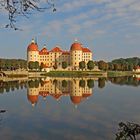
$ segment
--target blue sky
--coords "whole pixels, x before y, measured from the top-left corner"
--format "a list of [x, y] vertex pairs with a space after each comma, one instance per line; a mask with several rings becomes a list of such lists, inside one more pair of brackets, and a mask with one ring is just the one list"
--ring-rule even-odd
[[103, 59], [109, 61], [116, 58], [125, 57], [131, 57], [135, 56], [140, 57], [140, 0], [56, 0], [56, 5], [57, 11], [53, 13], [51, 9], [44, 12], [38, 13], [33, 13], [28, 20], [23, 17], [17, 18], [17, 26], [23, 29], [23, 31], [15, 31], [11, 29], [6, 29], [2, 28], [8, 21], [6, 14], [6, 12], [1, 11], [0, 20], [0, 58], [22, 58], [26, 59], [26, 49], [32, 38], [36, 37], [38, 42], [40, 50], [45, 43], [49, 50], [56, 45], [60, 45], [63, 50], [68, 50], [76, 38], [86, 47], [87, 47], [93, 51], [93, 60], [99, 60]]

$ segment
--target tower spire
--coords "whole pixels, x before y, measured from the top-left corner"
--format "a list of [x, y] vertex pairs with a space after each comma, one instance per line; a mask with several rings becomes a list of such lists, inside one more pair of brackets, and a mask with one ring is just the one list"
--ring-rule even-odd
[[35, 43], [35, 41], [33, 37], [31, 43]]

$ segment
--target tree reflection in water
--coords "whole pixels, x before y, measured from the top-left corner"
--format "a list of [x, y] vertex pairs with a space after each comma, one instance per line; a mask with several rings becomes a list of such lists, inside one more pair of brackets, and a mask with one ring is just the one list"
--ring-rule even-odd
[[114, 77], [108, 78], [110, 82], [111, 80], [111, 83], [121, 85], [125, 85], [132, 86], [136, 87], [140, 85], [140, 78], [138, 77], [128, 76], [124, 76], [122, 77]]
[[5, 114], [6, 110], [2, 109], [0, 109], [0, 126], [2, 124], [3, 116], [2, 116], [4, 112]]
[[[79, 104], [92, 95], [93, 95], [93, 91], [92, 88], [94, 88], [94, 83], [95, 81], [91, 78], [63, 78], [48, 78], [44, 79], [31, 79], [27, 81], [4, 82], [0, 81], [0, 94], [1, 94], [12, 91], [22, 89], [27, 87], [27, 95], [28, 99], [31, 103], [32, 104], [36, 104], [40, 98], [38, 97], [43, 97], [43, 99], [47, 97], [48, 96], [52, 97], [58, 101], [61, 97], [65, 96], [69, 96], [72, 103], [76, 105]], [[136, 124], [130, 123], [125, 123], [121, 122], [120, 124], [119, 122], [119, 129], [117, 133], [116, 134], [116, 140], [137, 140], [137, 137], [140, 133], [140, 126]], [[119, 85], [138, 86], [140, 85], [140, 78], [132, 77], [115, 77], [111, 78], [107, 78], [109, 79], [103, 78], [96, 78], [98, 85], [99, 88], [103, 88], [109, 84], [105, 84], [107, 83], [105, 82], [109, 80], [111, 83]], [[7, 110], [0, 110], [0, 124], [3, 123], [3, 117], [6, 111]], [[95, 85], [96, 87], [96, 82]]]
[[126, 122], [128, 123], [120, 122], [119, 124], [119, 128], [117, 133], [116, 136], [116, 140], [137, 140], [137, 137], [136, 136], [140, 134], [140, 125], [134, 123]]

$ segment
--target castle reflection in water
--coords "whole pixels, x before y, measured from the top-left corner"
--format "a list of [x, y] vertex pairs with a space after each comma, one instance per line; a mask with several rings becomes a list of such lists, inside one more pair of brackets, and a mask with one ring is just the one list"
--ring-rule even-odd
[[94, 81], [90, 79], [81, 79], [77, 78], [73, 79], [66, 79], [58, 78], [60, 79], [50, 78], [46, 78], [48, 79], [38, 81], [36, 80], [32, 81], [34, 80], [29, 81], [27, 91], [27, 97], [30, 103], [34, 106], [36, 105], [39, 99], [39, 96], [42, 96], [44, 99], [48, 97], [46, 96], [50, 96], [53, 97], [57, 102], [63, 96], [69, 96], [72, 103], [76, 105], [80, 104], [83, 101], [87, 98], [92, 95], [93, 91]]

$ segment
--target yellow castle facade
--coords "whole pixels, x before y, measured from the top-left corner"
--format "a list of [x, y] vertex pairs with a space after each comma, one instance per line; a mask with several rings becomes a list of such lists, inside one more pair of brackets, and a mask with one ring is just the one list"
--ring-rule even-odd
[[71, 45], [70, 50], [66, 51], [62, 50], [60, 46], [55, 46], [52, 50], [48, 51], [45, 45], [43, 48], [44, 49], [39, 50], [38, 45], [33, 39], [31, 43], [28, 45], [27, 52], [27, 62], [34, 61], [32, 62], [38, 61], [40, 66], [42, 63], [45, 68], [53, 68], [54, 65], [57, 65], [58, 68], [62, 68], [62, 62], [66, 62], [68, 67], [71, 69], [75, 69], [79, 67], [79, 62], [83, 61], [87, 64], [89, 60], [92, 60], [92, 54], [91, 50], [83, 46], [80, 42], [76, 41]]
[[28, 87], [27, 91], [27, 95], [28, 99], [32, 105], [33, 106], [38, 102], [39, 98], [39, 96], [42, 96], [45, 100], [47, 96], [51, 96], [56, 100], [58, 101], [62, 96], [69, 96], [72, 103], [76, 105], [80, 104], [82, 101], [92, 95], [93, 91], [93, 89], [88, 87], [87, 84], [87, 80], [89, 79], [84, 79], [85, 83], [85, 87], [81, 87], [79, 86], [80, 80], [81, 79], [77, 79], [79, 78], [65, 80], [61, 78], [56, 80], [55, 78], [50, 78], [52, 79], [47, 79], [41, 82], [43, 83], [38, 85], [40, 86], [36, 87]]

